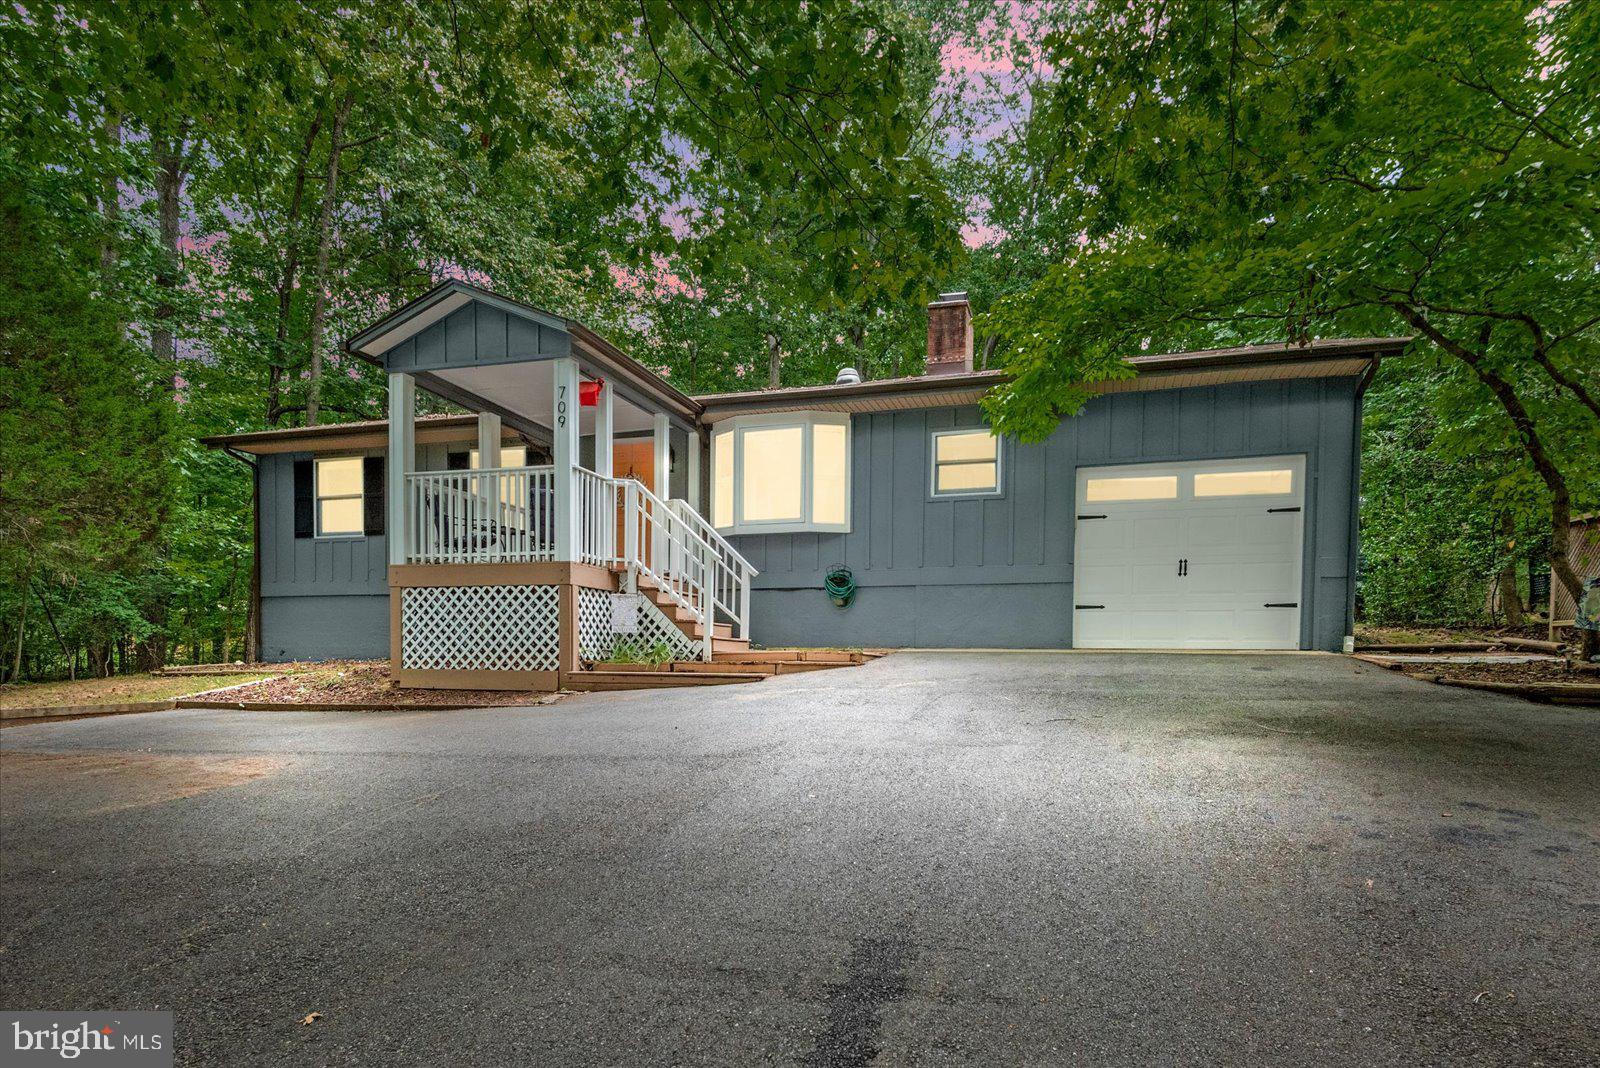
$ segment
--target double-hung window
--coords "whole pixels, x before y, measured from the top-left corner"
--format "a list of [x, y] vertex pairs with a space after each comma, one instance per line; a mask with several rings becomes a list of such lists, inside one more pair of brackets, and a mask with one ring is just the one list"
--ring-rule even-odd
[[320, 537], [360, 536], [363, 532], [363, 459], [359, 457], [317, 458], [315, 468], [316, 534]]
[[798, 412], [735, 417], [716, 424], [712, 441], [712, 522], [721, 532], [736, 534], [777, 533], [801, 531], [844, 532], [849, 531], [850, 451], [850, 425], [847, 413]]
[[998, 495], [1001, 491], [1001, 469], [1002, 451], [999, 438], [985, 428], [933, 432], [932, 439], [931, 495], [936, 498], [953, 498]]

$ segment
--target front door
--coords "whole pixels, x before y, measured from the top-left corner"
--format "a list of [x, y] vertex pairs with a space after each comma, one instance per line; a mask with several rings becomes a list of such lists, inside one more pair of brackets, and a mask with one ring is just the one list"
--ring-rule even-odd
[[1078, 470], [1073, 600], [1073, 640], [1078, 648], [1299, 648], [1303, 546], [1304, 456], [1282, 456], [1239, 460], [1087, 468]]
[[[651, 440], [618, 440], [613, 443], [613, 476], [620, 479], [634, 479], [653, 491], [656, 484], [654, 476], [654, 444]], [[618, 534], [617, 554], [620, 559], [624, 553], [624, 502], [619, 494], [617, 503], [618, 513], [616, 527]], [[640, 547], [648, 564], [651, 545], [645, 544]]]

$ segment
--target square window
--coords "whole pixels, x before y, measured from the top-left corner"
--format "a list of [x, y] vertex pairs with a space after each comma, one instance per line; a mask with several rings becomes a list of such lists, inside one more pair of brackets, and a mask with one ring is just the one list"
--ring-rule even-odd
[[1000, 490], [1000, 440], [986, 429], [935, 432], [933, 436], [933, 470], [932, 487], [934, 496], [977, 496], [998, 494]]

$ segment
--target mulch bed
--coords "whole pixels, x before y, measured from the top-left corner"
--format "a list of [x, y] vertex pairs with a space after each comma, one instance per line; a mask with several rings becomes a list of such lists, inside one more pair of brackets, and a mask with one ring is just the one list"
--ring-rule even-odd
[[231, 689], [217, 696], [218, 701], [251, 704], [291, 705], [313, 708], [333, 705], [378, 708], [402, 706], [407, 707], [457, 708], [479, 706], [514, 706], [547, 704], [556, 699], [556, 695], [540, 691], [503, 691], [403, 688], [393, 685], [387, 662], [341, 661], [318, 664], [312, 671]]

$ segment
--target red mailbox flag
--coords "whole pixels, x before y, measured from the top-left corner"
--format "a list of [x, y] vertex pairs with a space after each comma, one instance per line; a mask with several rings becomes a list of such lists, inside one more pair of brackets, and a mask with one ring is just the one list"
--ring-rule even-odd
[[579, 383], [580, 407], [592, 407], [597, 406], [600, 392], [604, 384], [604, 379], [597, 379], [593, 381], [583, 381]]

